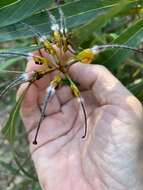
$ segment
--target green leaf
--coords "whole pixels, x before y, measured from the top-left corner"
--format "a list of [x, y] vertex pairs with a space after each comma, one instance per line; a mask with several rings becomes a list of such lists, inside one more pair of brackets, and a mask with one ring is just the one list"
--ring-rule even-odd
[[16, 2], [17, 1], [19, 0], [1, 0], [0, 3], [0, 8], [8, 6], [11, 4]]
[[74, 30], [74, 35], [76, 39], [78, 39], [79, 40], [75, 43], [77, 44], [80, 44], [83, 39], [86, 40], [89, 38], [90, 34], [91, 34], [96, 31], [98, 30], [106, 24], [107, 24], [110, 19], [114, 17], [119, 13], [126, 7], [131, 3], [129, 0], [124, 1], [125, 0], [120, 1], [119, 3], [113, 4], [111, 8], [105, 12], [104, 12], [101, 14], [97, 15], [97, 17], [95, 17], [89, 22], [79, 28]]
[[[7, 55], [2, 57], [0, 57], [0, 72], [5, 72], [5, 70], [9, 72], [10, 73], [16, 74], [24, 72], [23, 71], [24, 68], [25, 70], [25, 64], [27, 61], [27, 57], [20, 56], [19, 54], [16, 56], [12, 57], [11, 55]], [[15, 48], [11, 49], [13, 48], [11, 48], [4, 50], [1, 51], [4, 52], [11, 52], [26, 53], [32, 52], [39, 49], [39, 46], [34, 46], [32, 47]], [[16, 69], [16, 70], [10, 66], [13, 66], [16, 65], [19, 67], [17, 68]], [[12, 71], [9, 69], [12, 68]], [[6, 69], [9, 68], [8, 70]], [[20, 62], [20, 66], [19, 64]]]
[[[111, 1], [91, 1], [84, 0], [80, 1], [76, 1], [71, 3], [69, 3], [62, 5], [62, 9], [65, 15], [66, 21], [67, 19], [67, 25], [69, 29], [78, 27], [79, 26], [85, 23], [86, 23], [97, 16], [97, 14], [100, 14], [108, 10], [112, 7], [116, 6], [117, 0]], [[16, 39], [25, 38], [30, 37], [35, 35], [30, 31], [25, 26], [20, 23], [17, 23], [17, 24], [1, 28], [0, 35], [0, 41], [6, 41]], [[29, 17], [23, 21], [31, 25], [37, 30], [39, 31], [43, 34], [49, 34], [50, 32], [50, 23], [48, 17], [47, 12], [43, 11], [39, 13], [38, 13], [33, 16]], [[58, 9], [52, 9], [51, 12], [55, 15], [58, 20], [59, 18], [59, 14], [57, 10]], [[19, 21], [23, 19], [20, 16]]]
[[4, 7], [0, 9], [0, 28], [8, 25], [13, 24], [30, 16], [40, 10], [46, 8], [50, 7], [50, 6], [53, 1], [51, 0], [18, 0], [20, 1], [16, 1], [16, 3], [11, 4], [8, 6]]
[[16, 152], [13, 152], [13, 156], [16, 163], [19, 168], [18, 172], [22, 171], [23, 174], [29, 178], [35, 181], [39, 181], [38, 180], [35, 176], [35, 175], [30, 174], [30, 172], [26, 171], [23, 166], [23, 164], [21, 164], [17, 157]]
[[[5, 55], [7, 56], [0, 57], [0, 72], [6, 69], [10, 66], [16, 64], [20, 61], [23, 60], [23, 59], [27, 61], [27, 57], [25, 57], [18, 55], [13, 57], [10, 55]], [[0, 50], [0, 54], [2, 52], [14, 52], [23, 53], [27, 53], [32, 52], [39, 49], [40, 47], [41, 49], [41, 47], [37, 45], [32, 45], [34, 46], [28, 46], [30, 47], [24, 46], [26, 47], [21, 47], [4, 49]], [[23, 63], [25, 62], [21, 62], [21, 65], [22, 63], [24, 67], [24, 65]], [[22, 66], [21, 68], [23, 68]]]
[[[121, 33], [121, 34], [117, 39], [112, 42], [115, 44], [125, 44], [132, 47], [138, 47], [141, 42], [143, 39], [143, 20], [141, 19], [134, 24]], [[111, 68], [114, 69], [118, 66], [132, 53], [134, 52], [123, 49], [121, 50], [115, 50], [115, 49], [108, 52], [107, 52], [104, 54], [101, 55], [104, 57], [104, 60], [102, 60], [102, 64], [107, 65]], [[100, 61], [101, 63], [101, 60]]]
[[24, 53], [28, 53], [39, 49], [43, 47], [41, 46], [36, 45], [32, 45], [30, 46], [18, 47], [14, 48], [16, 47], [11, 47], [6, 49], [2, 49], [1, 48], [0, 53], [3, 52], [7, 52], [5, 51], [9, 52], [13, 52]]
[[17, 126], [16, 124], [19, 117], [19, 112], [21, 104], [26, 93], [29, 87], [30, 86], [28, 86], [22, 95], [14, 106], [11, 112], [8, 120], [6, 124], [2, 130], [2, 132], [7, 140], [8, 140], [12, 145], [15, 139], [16, 133], [16, 126]]
[[[49, 34], [50, 32], [50, 24], [47, 12], [42, 10], [44, 6], [44, 8], [51, 4], [52, 0], [49, 1], [45, 0], [40, 1], [34, 0], [29, 1], [30, 4], [33, 5], [32, 2], [38, 2], [32, 10], [33, 6], [29, 6], [29, 4], [26, 4], [26, 0], [22, 0], [20, 1], [15, 4], [0, 10], [0, 27], [3, 27], [0, 32], [0, 41], [6, 41], [15, 39], [26, 38], [34, 36], [34, 34], [30, 31], [23, 25], [19, 23], [16, 23], [24, 19], [24, 22], [28, 23], [38, 30], [43, 34]], [[80, 29], [81, 30], [74, 35], [80, 38], [78, 39], [84, 39], [81, 34], [82, 34], [83, 30], [82, 29], [84, 28], [86, 32], [90, 35], [95, 29], [96, 31], [107, 22], [112, 17], [123, 9], [125, 4], [128, 4], [128, 0], [121, 3], [120, 4], [118, 0], [114, 0], [108, 1], [109, 0], [100, 1], [96, 0], [92, 1], [83, 0], [79, 0], [79, 1], [72, 2], [62, 5], [62, 9], [64, 13], [67, 20], [67, 25], [69, 29], [78, 27], [79, 26], [83, 24], [85, 24], [86, 25]], [[24, 5], [22, 6], [21, 10], [15, 13], [17, 3], [22, 3], [22, 1]], [[56, 8], [53, 9], [51, 9], [51, 12], [58, 18], [60, 17]], [[136, 1], [135, 0], [133, 1], [129, 1], [129, 4], [134, 5]], [[10, 19], [9, 16], [9, 12], [14, 12], [15, 14], [10, 16]], [[112, 9], [108, 13], [104, 15], [111, 7]], [[3, 15], [6, 15], [6, 18], [3, 18]], [[2, 13], [6, 9], [6, 13]], [[29, 10], [29, 7], [31, 7], [31, 10]], [[87, 25], [85, 23], [89, 22]], [[86, 33], [83, 35], [86, 36]], [[10, 10], [13, 9], [13, 11]], [[46, 3], [48, 2], [49, 4]], [[15, 25], [10, 25], [13, 24]], [[88, 27], [90, 26], [91, 28]]]
[[127, 86], [129, 90], [137, 96], [139, 91], [140, 92], [143, 94], [143, 90], [142, 92], [143, 86], [143, 79], [138, 79], [138, 81], [136, 81], [132, 83], [131, 83]]
[[7, 163], [1, 160], [0, 161], [0, 165], [11, 172], [12, 174], [16, 174], [17, 170], [15, 167], [12, 167], [14, 166], [10, 164], [12, 163]]
[[16, 63], [21, 60], [21, 57], [15, 57], [17, 58], [13, 58], [3, 61], [2, 62], [0, 65], [0, 71], [4, 70], [8, 67], [15, 64]]

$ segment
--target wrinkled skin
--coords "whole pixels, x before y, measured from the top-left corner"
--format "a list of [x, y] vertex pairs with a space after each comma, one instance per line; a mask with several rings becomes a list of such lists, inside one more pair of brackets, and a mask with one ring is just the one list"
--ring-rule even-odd
[[[38, 145], [33, 145], [32, 142], [34, 138], [36, 126], [40, 116], [40, 108], [45, 91], [53, 74], [48, 75], [31, 86], [27, 93], [21, 109], [21, 115], [27, 130], [33, 129], [29, 134], [30, 147], [31, 153], [33, 150], [32, 158], [34, 162], [40, 183], [43, 190], [117, 190], [143, 190], [143, 172], [142, 168], [143, 160], [142, 154], [143, 150], [142, 144], [143, 140], [142, 127], [143, 129], [143, 110], [140, 102], [103, 66], [95, 65], [85, 65], [78, 63], [70, 67], [69, 73], [73, 80], [77, 81], [80, 87], [85, 103], [88, 120], [88, 133], [85, 139], [81, 138], [84, 133], [84, 120], [82, 111], [80, 105], [71, 93], [69, 87], [65, 86], [58, 88], [54, 97], [49, 104], [38, 137]], [[31, 60], [27, 67], [27, 71], [39, 68]], [[26, 85], [22, 85], [18, 94], [22, 93]]]

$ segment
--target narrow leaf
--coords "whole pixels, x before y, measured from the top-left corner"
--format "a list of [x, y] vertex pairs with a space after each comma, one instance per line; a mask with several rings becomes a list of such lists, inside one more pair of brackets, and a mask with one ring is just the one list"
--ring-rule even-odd
[[7, 163], [1, 160], [0, 161], [0, 165], [9, 171], [13, 174], [16, 174], [17, 170], [17, 169], [13, 167], [10, 163]]
[[[138, 47], [141, 42], [143, 39], [143, 20], [141, 19], [138, 21], [130, 27], [128, 28], [124, 31], [121, 34], [117, 39], [112, 42], [115, 44], [125, 44], [129, 46], [136, 47]], [[123, 49], [124, 50], [112, 50], [109, 52], [104, 53], [105, 57], [103, 56], [105, 58], [104, 61], [102, 59], [102, 64], [110, 66], [113, 69], [117, 67], [119, 65], [132, 53], [134, 53], [131, 51], [127, 51]]]
[[77, 44], [81, 43], [81, 41], [88, 39], [90, 34], [91, 34], [95, 31], [99, 30], [102, 27], [107, 23], [108, 23], [108, 21], [119, 13], [132, 2], [128, 0], [125, 0], [127, 1], [122, 0], [120, 1], [119, 2], [119, 3], [114, 4], [110, 9], [105, 12], [102, 12], [104, 13], [98, 15], [97, 17], [93, 17], [93, 19], [89, 22], [79, 28], [74, 30], [74, 35], [76, 39], [78, 39], [76, 43]]
[[[76, 1], [71, 3], [67, 3], [63, 5], [62, 4], [62, 9], [65, 15], [65, 16], [67, 23], [68, 29], [70, 29], [81, 25], [86, 23], [92, 19], [96, 17], [97, 14], [102, 13], [108, 10], [116, 5], [117, 1], [89, 1], [87, 4], [87, 0], [84, 0], [80, 1]], [[0, 29], [0, 41], [6, 41], [10, 40], [15, 39], [25, 38], [34, 36], [34, 34], [30, 31], [23, 25], [19, 23], [17, 23], [14, 25], [8, 26]], [[40, 31], [43, 34], [49, 34], [50, 32], [50, 24], [48, 16], [46, 11], [42, 11], [42, 12], [36, 14], [36, 15], [29, 17], [24, 20], [24, 22], [29, 24], [33, 26], [36, 30]], [[52, 8], [51, 13], [55, 15], [58, 20], [59, 18], [59, 14], [57, 10], [58, 9], [53, 9]]]
[[11, 4], [8, 6], [4, 7], [0, 9], [0, 27], [3, 27], [8, 25], [13, 24], [35, 13], [40, 10], [50, 6], [53, 1], [51, 0], [19, 0], [20, 1], [16, 1], [16, 3]]
[[11, 112], [8, 120], [6, 124], [2, 130], [2, 132], [7, 140], [8, 140], [12, 145], [15, 139], [16, 131], [16, 126], [17, 126], [16, 124], [19, 117], [19, 113], [20, 107], [22, 102], [29, 87], [30, 86], [28, 86], [22, 95], [14, 106]]
[[1, 0], [0, 3], [0, 8], [8, 6], [11, 4], [15, 3], [17, 3], [15, 2], [19, 0]]
[[19, 172], [20, 171], [26, 176], [31, 179], [35, 181], [39, 181], [38, 180], [34, 175], [30, 174], [30, 172], [26, 171], [23, 166], [18, 159], [16, 155], [16, 151], [15, 153], [14, 151], [13, 156], [16, 163], [19, 168]]
[[21, 57], [16, 57], [18, 58], [13, 58], [6, 60], [2, 60], [0, 64], [0, 71], [1, 71], [12, 65], [16, 64], [17, 62], [21, 60]]

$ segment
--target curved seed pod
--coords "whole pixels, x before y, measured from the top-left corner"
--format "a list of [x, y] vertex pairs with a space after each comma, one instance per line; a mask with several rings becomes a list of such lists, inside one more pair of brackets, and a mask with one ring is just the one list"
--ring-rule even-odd
[[59, 24], [58, 24], [56, 19], [54, 15], [49, 11], [47, 9], [48, 14], [51, 24], [51, 30], [54, 31], [59, 31], [60, 29], [60, 28]]
[[19, 22], [22, 24], [26, 26], [36, 37], [41, 38], [43, 35], [38, 31], [31, 25], [27, 23], [23, 22]]
[[43, 44], [43, 49], [44, 47], [46, 51], [48, 49], [49, 53], [51, 51], [54, 51], [52, 47], [50, 46], [52, 46], [45, 35], [43, 35], [32, 26], [24, 22], [20, 22], [23, 24], [34, 34], [35, 34], [35, 36], [39, 38], [36, 40]]
[[43, 35], [32, 26], [26, 23], [22, 22], [20, 23], [24, 24], [29, 30], [30, 28], [30, 31], [34, 34], [35, 34], [36, 37], [38, 37], [37, 42], [38, 40], [41, 44], [42, 42], [43, 47], [45, 50], [46, 52], [48, 49], [48, 53], [52, 54], [56, 54], [55, 49], [53, 48], [51, 43], [50, 43], [45, 35]]
[[40, 58], [38, 59], [43, 58], [41, 56], [37, 56], [32, 54], [33, 53], [27, 53], [13, 52], [8, 52], [4, 51], [6, 52], [0, 52], [0, 57], [11, 57], [11, 56], [15, 57], [20, 56], [24, 57], [28, 59], [29, 58]]
[[80, 52], [80, 53], [75, 56], [75, 58], [76, 60], [81, 62], [85, 64], [89, 64], [95, 59], [97, 52], [95, 55], [95, 52], [91, 49], [84, 49], [84, 50]]
[[60, 30], [60, 26], [55, 17], [49, 10], [48, 13], [51, 24], [51, 29], [53, 32], [53, 40], [55, 44], [56, 44], [58, 48], [62, 48], [62, 36]]
[[126, 45], [112, 44], [108, 44], [106, 45], [96, 45], [91, 48], [85, 49], [77, 54], [77, 55], [74, 56], [73, 61], [79, 61], [86, 64], [90, 64], [96, 57], [99, 53], [106, 51], [108, 49], [115, 49], [113, 48], [121, 49], [125, 49], [133, 51], [139, 53], [143, 53], [143, 50], [141, 49], [134, 48]]
[[76, 85], [68, 75], [66, 75], [67, 78], [70, 84], [71, 91], [72, 91], [74, 96], [78, 98], [78, 102], [80, 103], [83, 113], [84, 117], [84, 129], [85, 127], [84, 136], [83, 134], [82, 138], [85, 138], [87, 134], [88, 125], [87, 124], [87, 116], [85, 107], [84, 103], [84, 99], [82, 98], [79, 90], [77, 86]]
[[27, 58], [28, 61], [31, 57], [32, 59], [33, 57], [35, 64], [41, 65], [45, 65], [49, 66], [51, 63], [51, 66], [56, 66], [57, 68], [57, 65], [50, 61], [49, 60], [47, 57], [37, 56], [39, 55], [34, 55], [31, 53], [26, 53], [12, 52], [0, 52], [0, 57], [8, 57], [15, 56], [13, 57], [18, 56], [22, 56], [26, 58]]
[[108, 49], [115, 49], [113, 48], [121, 49], [125, 49], [133, 51], [139, 53], [143, 53], [143, 50], [141, 49], [134, 48], [126, 45], [112, 44], [109, 44], [105, 45], [97, 45], [92, 47], [91, 49], [94, 54], [97, 54], [104, 51]]
[[88, 130], [87, 120], [87, 116], [85, 107], [84, 103], [84, 99], [80, 96], [78, 99], [79, 102], [81, 106], [83, 112], [84, 120], [84, 127], [85, 131], [84, 129], [84, 135], [81, 137], [84, 138], [87, 136]]
[[11, 56], [9, 57], [14, 56], [14, 57], [17, 56], [22, 56], [27, 58], [30, 57], [36, 57], [34, 56], [30, 53], [29, 54], [27, 53], [26, 55], [26, 53], [12, 52], [0, 52], [0, 56], [3, 57], [7, 57]]
[[45, 116], [45, 113], [48, 103], [53, 96], [54, 96], [55, 92], [55, 88], [54, 87], [50, 85], [47, 89], [46, 92], [47, 93], [44, 99], [43, 107], [42, 110], [39, 122], [38, 123], [38, 124], [35, 136], [33, 142], [34, 145], [38, 144], [37, 143], [37, 139], [41, 124]]
[[14, 87], [22, 84], [27, 82], [31, 82], [31, 83], [37, 80], [38, 80], [48, 73], [53, 71], [56, 69], [54, 68], [48, 68], [45, 70], [41, 70], [33, 71], [25, 73], [22, 74], [13, 81], [8, 84], [10, 85], [7, 85], [5, 89], [0, 93], [0, 97], [1, 97], [5, 94], [6, 94], [8, 90], [12, 89]]
[[8, 86], [2, 91], [1, 90], [0, 97], [1, 97], [7, 93], [7, 91], [18, 85], [22, 84], [26, 82], [29, 82], [34, 79], [35, 72], [33, 70], [32, 72], [26, 73], [24, 73], [22, 74], [13, 81], [8, 84], [10, 85], [6, 85]]
[[[34, 36], [38, 37], [38, 39], [36, 38], [36, 41], [42, 43], [43, 47], [47, 53], [48, 52], [50, 54], [54, 55], [56, 57], [56, 61], [57, 59], [56, 52], [51, 43], [50, 43], [45, 35], [43, 35], [32, 26], [26, 23], [22, 22], [20, 23], [24, 24], [29, 30], [30, 28], [30, 31], [34, 34], [36, 35]], [[37, 64], [41, 65], [41, 61], [37, 61], [36, 60]], [[51, 14], [51, 18], [53, 21], [52, 17], [53, 17]]]
[[51, 82], [49, 87], [47, 88], [45, 98], [44, 96], [44, 100], [43, 107], [41, 113], [40, 120], [39, 120], [36, 132], [33, 142], [34, 145], [38, 144], [37, 143], [37, 139], [41, 124], [45, 116], [45, 112], [47, 108], [49, 102], [55, 94], [55, 88], [59, 85], [61, 81], [61, 78], [58, 74]]

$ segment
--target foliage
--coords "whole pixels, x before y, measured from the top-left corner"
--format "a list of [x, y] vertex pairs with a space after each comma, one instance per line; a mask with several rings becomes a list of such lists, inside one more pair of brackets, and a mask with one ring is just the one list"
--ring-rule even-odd
[[[71, 33], [71, 41], [76, 49], [79, 50], [93, 45], [94, 44], [103, 44], [114, 43], [130, 45], [130, 46], [143, 48], [143, 20], [142, 18], [143, 8], [138, 8], [143, 6], [142, 0], [120, 0], [122, 1], [114, 0], [71, 0], [67, 0], [61, 6], [66, 18], [68, 28]], [[33, 26], [38, 31], [47, 36], [50, 34], [50, 22], [47, 13], [45, 9], [49, 9], [56, 17], [58, 20], [58, 12], [55, 4], [53, 0], [11, 0], [3, 1], [0, 2], [0, 46], [2, 51], [4, 49], [9, 51], [28, 52], [36, 49], [40, 46], [35, 45], [33, 38], [34, 34], [26, 28], [27, 27], [20, 22], [23, 21]], [[0, 166], [5, 169], [1, 173], [8, 169], [8, 174], [4, 173], [7, 180], [7, 175], [11, 175], [10, 181], [11, 183], [11, 190], [15, 189], [22, 190], [27, 189], [40, 190], [39, 184], [29, 177], [33, 175], [33, 170], [31, 170], [32, 164], [26, 163], [24, 161], [28, 155], [27, 142], [25, 139], [25, 132], [21, 122], [17, 120], [17, 112], [20, 106], [21, 100], [14, 107], [15, 99], [14, 92], [9, 95], [6, 95], [0, 103], [1, 115], [5, 117], [4, 109], [8, 111], [14, 106], [13, 112], [11, 113], [5, 129], [10, 129], [10, 135], [7, 139], [13, 142], [13, 132], [17, 137], [14, 144], [9, 148], [13, 150], [8, 160], [5, 160], [5, 155], [3, 155], [8, 146], [6, 141], [0, 142], [3, 146], [3, 150], [1, 153]], [[115, 74], [127, 88], [129, 88], [143, 103], [143, 64], [142, 66], [143, 55], [123, 50], [110, 50], [98, 56], [98, 57], [94, 62], [94, 64], [103, 64]], [[15, 58], [0, 58], [1, 62], [0, 67], [1, 74], [0, 79], [0, 88], [2, 89], [7, 82], [6, 81], [11, 80], [16, 75], [11, 73], [8, 76], [3, 70], [23, 71], [25, 66], [24, 61], [19, 57]], [[21, 168], [19, 169], [19, 158], [21, 163], [25, 163], [24, 167], [20, 165]], [[6, 187], [2, 184], [0, 188], [2, 189], [6, 189]], [[29, 176], [24, 172], [29, 170]], [[20, 143], [22, 146], [18, 149]], [[14, 151], [19, 149], [18, 153]], [[5, 107], [11, 105], [7, 108]], [[14, 158], [16, 158], [14, 163]]]

